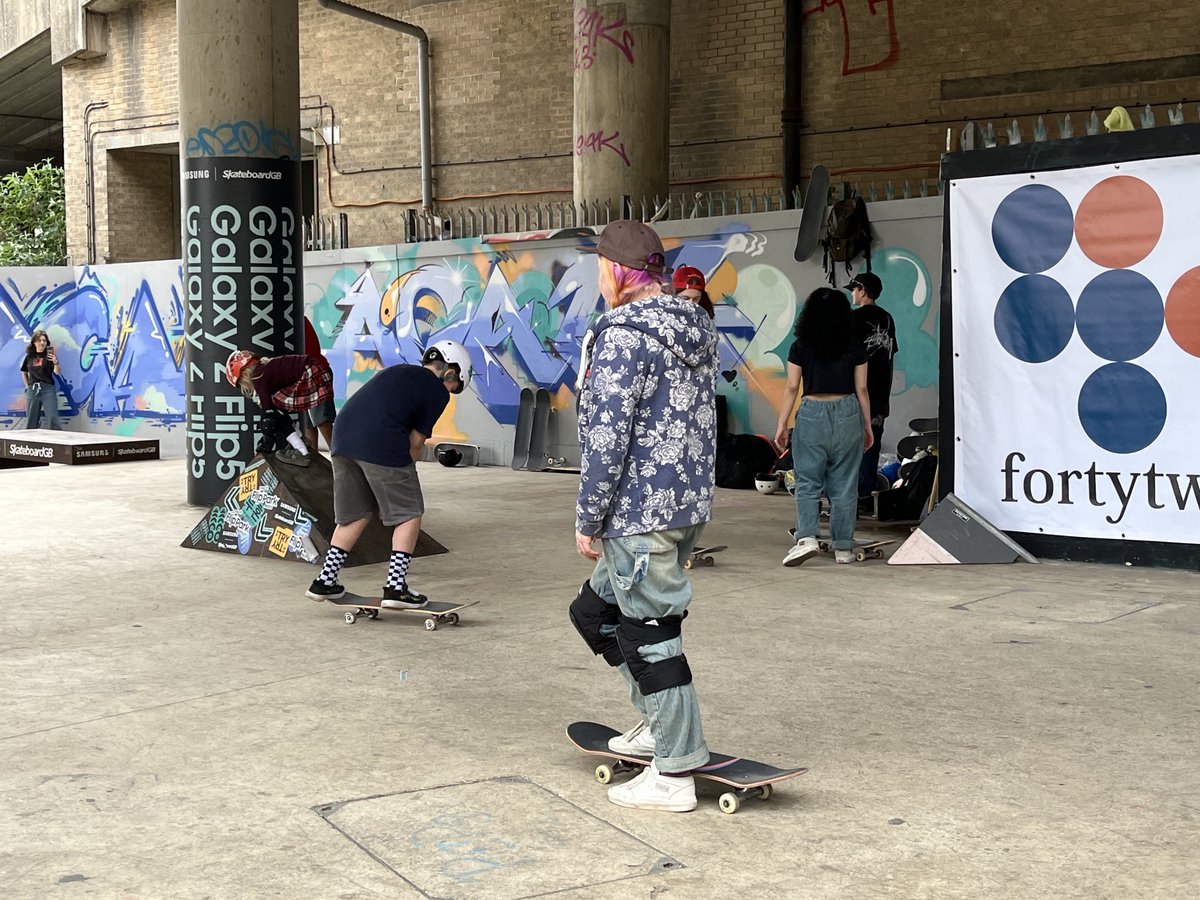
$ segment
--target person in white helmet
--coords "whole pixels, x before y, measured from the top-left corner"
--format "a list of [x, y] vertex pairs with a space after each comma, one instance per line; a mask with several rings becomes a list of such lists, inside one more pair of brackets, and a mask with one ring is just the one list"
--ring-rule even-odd
[[337, 580], [341, 568], [372, 517], [377, 514], [385, 526], [393, 527], [392, 550], [380, 606], [391, 608], [422, 608], [429, 598], [410, 589], [407, 583], [408, 568], [419, 536], [424, 503], [414, 463], [453, 394], [461, 393], [470, 378], [470, 361], [466, 349], [455, 341], [441, 341], [426, 349], [420, 365], [397, 365], [381, 370], [347, 399], [334, 424], [332, 447], [335, 530], [321, 570], [305, 594], [314, 600], [337, 599], [346, 592]]

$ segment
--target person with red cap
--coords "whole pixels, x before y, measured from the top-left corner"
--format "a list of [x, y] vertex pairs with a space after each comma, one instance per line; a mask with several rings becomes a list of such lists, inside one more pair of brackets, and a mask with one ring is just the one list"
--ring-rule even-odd
[[712, 302], [706, 290], [706, 282], [703, 273], [698, 268], [690, 266], [681, 266], [673, 273], [673, 285], [677, 296], [686, 297], [693, 300], [699, 304], [711, 318], [715, 318], [715, 310]]

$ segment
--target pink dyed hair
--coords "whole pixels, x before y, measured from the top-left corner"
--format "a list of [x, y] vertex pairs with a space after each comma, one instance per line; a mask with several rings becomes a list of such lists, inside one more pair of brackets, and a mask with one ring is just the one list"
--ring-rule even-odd
[[635, 293], [649, 285], [662, 286], [662, 278], [650, 272], [625, 266], [614, 261], [602, 257], [601, 261], [606, 263], [610, 266], [616, 299], [612, 306], [616, 308], [629, 302], [629, 298]]

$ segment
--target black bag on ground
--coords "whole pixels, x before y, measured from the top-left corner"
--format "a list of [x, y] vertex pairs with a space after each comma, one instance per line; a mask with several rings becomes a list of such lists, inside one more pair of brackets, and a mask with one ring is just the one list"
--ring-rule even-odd
[[755, 476], [759, 473], [772, 471], [777, 458], [776, 450], [770, 441], [761, 435], [739, 434], [719, 437], [716, 459], [715, 480], [718, 487], [745, 489], [754, 488]]

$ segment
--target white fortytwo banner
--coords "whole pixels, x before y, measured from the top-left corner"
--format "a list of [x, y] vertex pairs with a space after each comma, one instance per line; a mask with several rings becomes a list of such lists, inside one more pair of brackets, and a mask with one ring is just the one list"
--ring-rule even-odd
[[1189, 156], [1052, 171], [963, 179], [952, 182], [950, 197], [955, 493], [1002, 530], [1059, 536], [1200, 543], [1200, 222], [1195, 205], [1200, 193], [1200, 157]]

